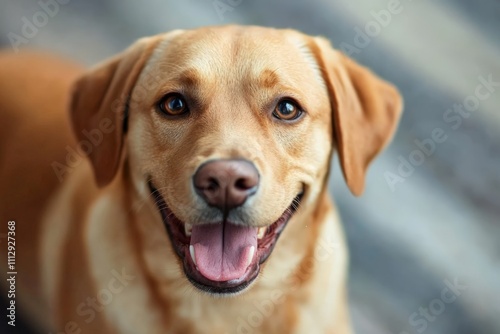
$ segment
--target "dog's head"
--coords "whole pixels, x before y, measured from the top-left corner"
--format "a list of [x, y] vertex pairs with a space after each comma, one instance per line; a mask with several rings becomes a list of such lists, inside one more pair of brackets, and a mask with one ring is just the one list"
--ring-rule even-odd
[[[308, 235], [307, 230], [298, 228], [313, 212], [325, 187], [332, 150], [338, 149], [344, 177], [355, 195], [362, 193], [367, 166], [386, 144], [394, 132], [401, 110], [401, 99], [395, 88], [332, 48], [325, 39], [311, 37], [294, 31], [252, 27], [227, 26], [184, 31], [177, 31], [139, 40], [126, 51], [85, 74], [76, 84], [71, 109], [72, 123], [78, 139], [84, 139], [85, 132], [106, 127], [113, 130], [88, 154], [99, 186], [107, 186], [121, 170], [125, 178], [131, 180], [136, 198], [148, 204], [153, 222], [141, 221], [143, 245], [150, 253], [149, 267], [160, 276], [166, 261], [181, 265], [187, 278], [198, 288], [215, 293], [233, 293], [244, 289], [258, 276], [261, 266], [271, 254], [280, 234], [295, 225], [295, 231], [285, 237], [294, 239], [290, 252], [299, 253]], [[175, 254], [156, 254], [162, 247], [152, 247], [159, 240], [167, 240], [164, 232], [158, 237], [159, 228], [166, 230]], [[173, 261], [167, 256], [177, 256], [180, 261]]]

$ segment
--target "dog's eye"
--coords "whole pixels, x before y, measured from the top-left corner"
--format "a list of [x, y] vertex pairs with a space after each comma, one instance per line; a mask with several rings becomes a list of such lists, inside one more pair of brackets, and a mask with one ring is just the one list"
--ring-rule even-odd
[[302, 113], [301, 109], [300, 108], [297, 104], [296, 102], [286, 99], [288, 100], [283, 100], [278, 103], [274, 110], [273, 115], [275, 117], [281, 120], [288, 121], [294, 120], [298, 118]]
[[160, 110], [167, 115], [174, 116], [178, 116], [188, 112], [187, 104], [183, 97], [179, 94], [173, 93], [175, 94], [170, 94], [166, 96], [160, 101], [159, 106]]

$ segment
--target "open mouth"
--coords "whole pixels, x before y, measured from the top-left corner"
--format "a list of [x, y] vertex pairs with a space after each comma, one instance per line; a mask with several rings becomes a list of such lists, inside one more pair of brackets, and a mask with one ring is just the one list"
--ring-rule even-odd
[[289, 220], [293, 215], [298, 207], [303, 196], [303, 191], [295, 197], [290, 205], [283, 213], [278, 220], [269, 226], [257, 228], [233, 224], [226, 221], [216, 224], [190, 225], [183, 222], [174, 215], [163, 198], [150, 181], [148, 185], [158, 208], [174, 249], [177, 254], [183, 262], [183, 268], [187, 278], [194, 286], [206, 292], [217, 294], [230, 294], [240, 292], [251, 284], [258, 276], [261, 264], [265, 262], [271, 253], [281, 233]]

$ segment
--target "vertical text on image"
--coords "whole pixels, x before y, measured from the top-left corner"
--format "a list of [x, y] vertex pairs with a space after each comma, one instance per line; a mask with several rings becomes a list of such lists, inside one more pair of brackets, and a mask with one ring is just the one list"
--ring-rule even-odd
[[16, 293], [16, 257], [15, 253], [16, 249], [15, 230], [15, 221], [8, 221], [7, 226], [8, 231], [7, 236], [7, 280], [7, 293], [8, 303], [7, 312], [8, 324], [11, 326], [15, 326], [16, 314], [16, 307], [15, 303]]

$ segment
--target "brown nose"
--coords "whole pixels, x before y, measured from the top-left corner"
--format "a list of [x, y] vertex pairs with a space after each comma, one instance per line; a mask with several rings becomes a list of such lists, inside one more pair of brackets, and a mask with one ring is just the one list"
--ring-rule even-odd
[[226, 212], [236, 207], [243, 205], [247, 198], [256, 192], [259, 184], [259, 175], [257, 170], [251, 162], [243, 160], [214, 160], [201, 165], [193, 177], [194, 186], [197, 192], [209, 205], [214, 206]]

